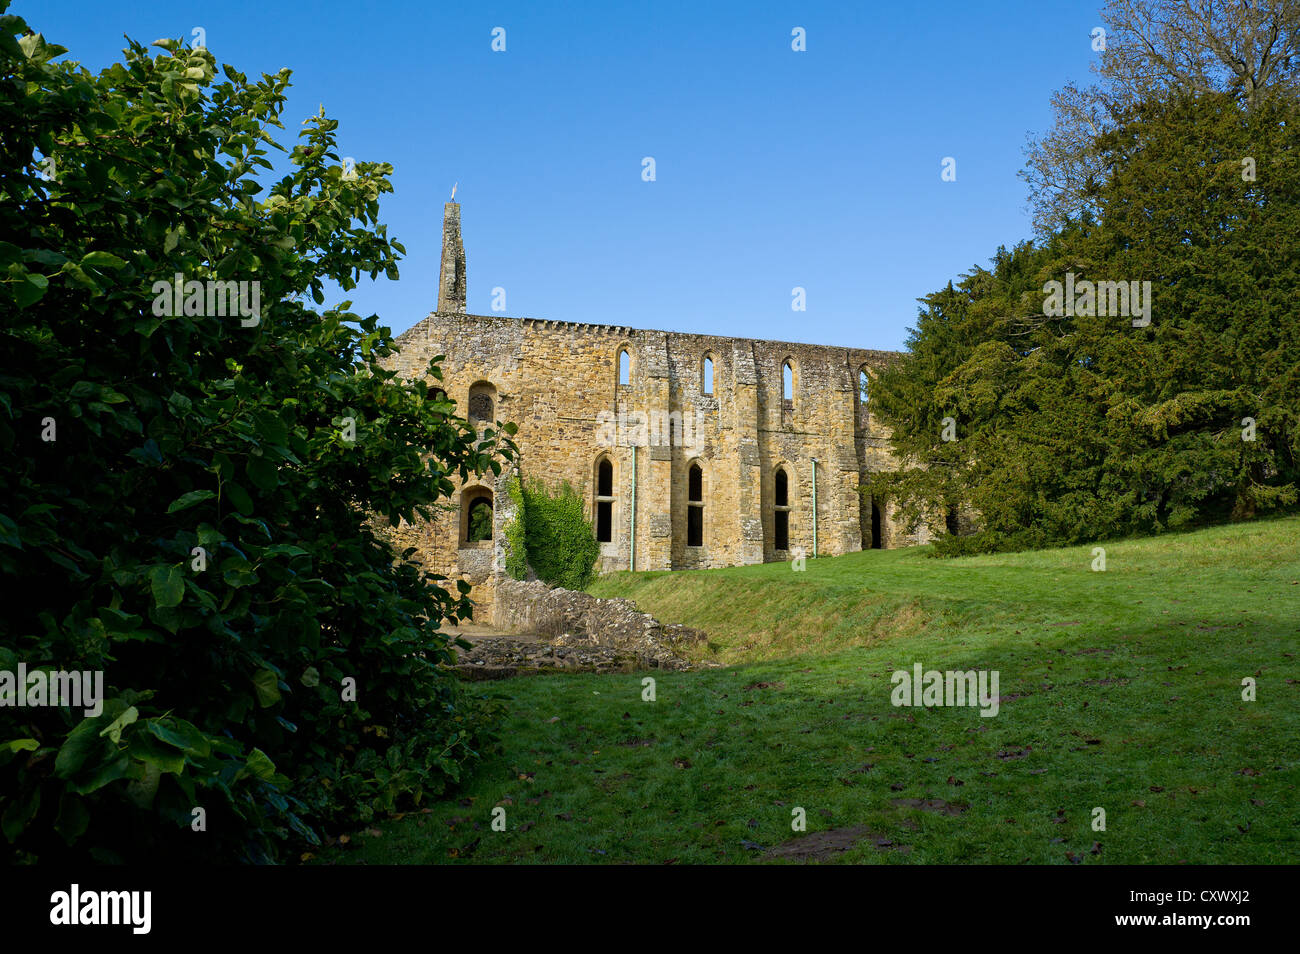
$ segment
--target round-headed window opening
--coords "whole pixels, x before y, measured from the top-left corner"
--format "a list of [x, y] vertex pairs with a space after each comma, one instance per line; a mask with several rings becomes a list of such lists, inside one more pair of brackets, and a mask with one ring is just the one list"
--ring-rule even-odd
[[702, 470], [698, 463], [692, 463], [688, 472], [687, 531], [687, 547], [703, 547], [703, 528], [704, 520], [703, 475]]
[[[434, 403], [449, 403], [448, 397], [445, 390], [440, 387], [430, 385], [427, 389], [426, 394], [427, 400]], [[434, 412], [437, 420], [442, 420], [446, 416], [441, 412]]]
[[491, 424], [495, 419], [496, 388], [490, 383], [485, 381], [480, 381], [471, 386], [469, 393], [468, 412], [468, 418], [471, 423], [478, 423]]
[[606, 457], [601, 457], [597, 463], [596, 472], [595, 521], [595, 534], [598, 543], [613, 543], [614, 474], [612, 461]]
[[462, 538], [465, 543], [470, 544], [491, 541], [493, 537], [493, 500], [491, 491], [484, 488], [476, 488], [464, 492], [462, 500], [463, 507], [462, 516]]
[[778, 467], [774, 475], [774, 508], [773, 519], [774, 537], [773, 544], [775, 550], [784, 551], [789, 549], [789, 520], [790, 516], [788, 475], [783, 467]]

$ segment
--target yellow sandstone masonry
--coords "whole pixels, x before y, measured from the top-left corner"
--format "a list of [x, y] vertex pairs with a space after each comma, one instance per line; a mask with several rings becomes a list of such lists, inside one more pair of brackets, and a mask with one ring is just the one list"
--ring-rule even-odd
[[[518, 424], [519, 468], [526, 480], [568, 481], [582, 493], [601, 542], [601, 571], [702, 568], [787, 560], [814, 555], [814, 467], [817, 554], [823, 556], [927, 542], [927, 529], [905, 537], [887, 501], [864, 499], [857, 489], [867, 474], [897, 468], [887, 435], [860, 399], [860, 375], [872, 376], [897, 356], [893, 352], [701, 335], [536, 319], [465, 314], [465, 270], [457, 204], [446, 203], [439, 309], [396, 339], [402, 351], [386, 363], [406, 378], [420, 376], [432, 355], [445, 354], [443, 387], [462, 417]], [[426, 569], [475, 584], [476, 620], [492, 622], [493, 578], [504, 571], [503, 528], [515, 515], [505, 487], [513, 469], [459, 486], [452, 501], [457, 509], [419, 526], [402, 525], [396, 532], [402, 546], [415, 546]], [[493, 505], [492, 540], [469, 541], [470, 509]], [[712, 361], [712, 393], [705, 392], [704, 360]], [[793, 396], [784, 398], [785, 365], [789, 364]], [[626, 383], [620, 383], [620, 354], [626, 353]]]

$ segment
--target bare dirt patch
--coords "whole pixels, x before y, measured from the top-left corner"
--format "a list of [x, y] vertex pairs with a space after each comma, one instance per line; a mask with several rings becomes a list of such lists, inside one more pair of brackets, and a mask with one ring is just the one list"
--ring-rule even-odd
[[910, 846], [897, 844], [889, 837], [873, 832], [864, 826], [851, 826], [806, 834], [789, 840], [768, 850], [768, 858], [786, 858], [802, 862], [826, 860], [846, 851], [865, 840], [872, 842], [878, 850], [894, 850], [904, 853], [911, 852]]

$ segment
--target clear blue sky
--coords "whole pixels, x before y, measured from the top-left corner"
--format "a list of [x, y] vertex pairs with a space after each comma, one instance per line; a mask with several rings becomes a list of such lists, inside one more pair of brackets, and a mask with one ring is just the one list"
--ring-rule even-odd
[[[395, 191], [382, 205], [383, 220], [407, 249], [399, 281], [367, 281], [351, 295], [356, 312], [377, 314], [400, 333], [436, 305], [443, 201], [459, 181], [471, 313], [490, 314], [492, 287], [504, 287], [508, 315], [875, 348], [898, 348], [917, 315], [916, 299], [1030, 234], [1021, 169], [1026, 134], [1048, 126], [1050, 93], [1070, 80], [1088, 81], [1098, 0], [941, 1], [888, 3], [683, 2], [450, 4], [415, 0], [316, 0], [310, 3], [238, 0], [17, 0], [11, 9], [95, 71], [120, 57], [124, 33], [145, 43], [203, 28], [210, 51], [250, 75], [288, 67], [294, 71], [285, 135], [321, 105], [340, 123], [340, 154], [393, 164]], [[791, 311], [791, 288], [807, 289], [807, 312]], [[791, 51], [792, 28], [806, 28], [807, 52]], [[956, 158], [956, 182], [940, 181], [943, 157]], [[641, 180], [644, 156], [656, 159], [656, 182]], [[506, 30], [506, 52], [491, 51], [492, 29]]]

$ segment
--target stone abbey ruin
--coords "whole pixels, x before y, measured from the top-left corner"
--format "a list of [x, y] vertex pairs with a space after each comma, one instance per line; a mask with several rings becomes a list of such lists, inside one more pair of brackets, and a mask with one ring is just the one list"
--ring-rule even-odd
[[[785, 561], [926, 542], [926, 529], [907, 536], [895, 520], [888, 501], [863, 496], [858, 490], [867, 474], [897, 467], [885, 430], [870, 413], [870, 380], [896, 353], [547, 320], [466, 314], [466, 270], [458, 203], [446, 203], [437, 310], [397, 338], [401, 351], [389, 363], [405, 377], [419, 376], [434, 355], [445, 355], [441, 387], [471, 421], [517, 423], [518, 473], [554, 485], [566, 480], [583, 495], [601, 550], [598, 569], [670, 570]], [[504, 571], [504, 528], [514, 516], [506, 483], [517, 467], [458, 486], [454, 509], [418, 526], [403, 525], [397, 532], [429, 570], [473, 584], [480, 619], [493, 620], [494, 590]]]

